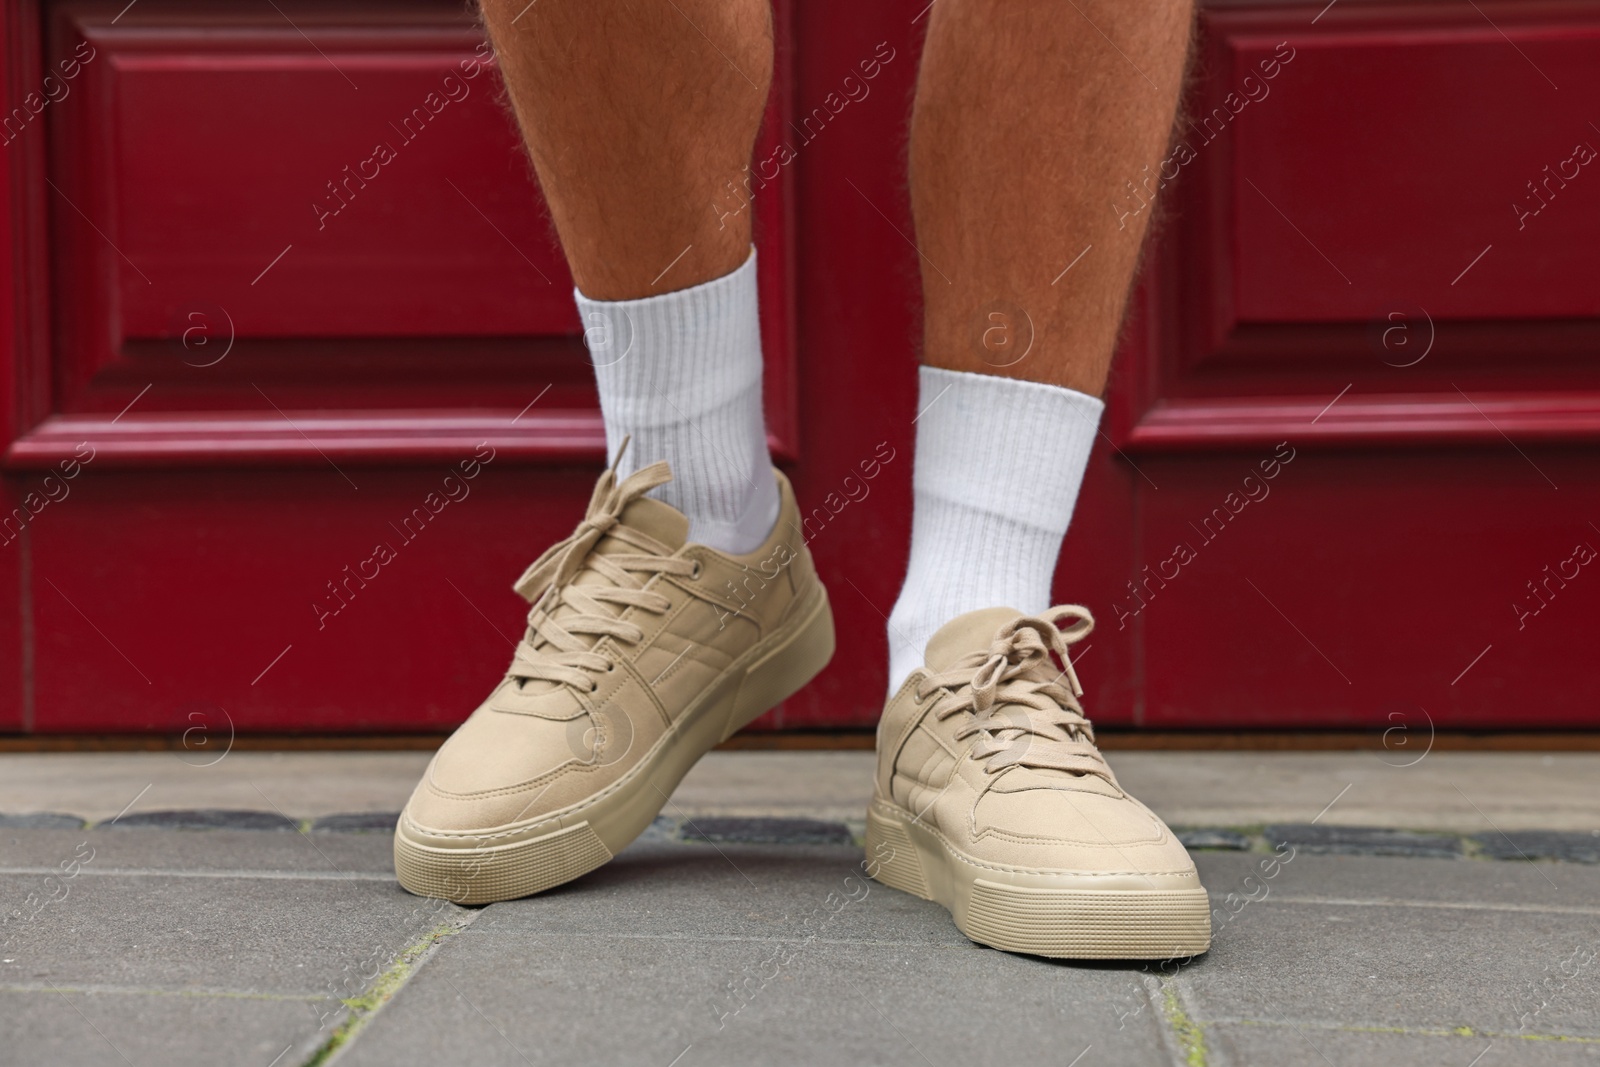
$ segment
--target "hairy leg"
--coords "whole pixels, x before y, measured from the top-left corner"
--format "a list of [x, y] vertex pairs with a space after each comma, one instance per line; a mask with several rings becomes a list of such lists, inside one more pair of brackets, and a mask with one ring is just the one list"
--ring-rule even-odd
[[925, 329], [918, 407], [911, 552], [904, 586], [889, 619], [891, 691], [912, 675], [938, 628], [975, 610], [998, 607], [1035, 615], [1050, 605], [1052, 575], [1098, 435], [1104, 386], [1149, 213], [1117, 209], [1125, 183], [1156, 169], [1170, 134], [1187, 48], [1192, 0], [937, 0], [932, 6], [911, 129], [911, 198], [922, 262]]
[[482, 8], [514, 108], [576, 284], [587, 297], [619, 301], [680, 289], [729, 274], [747, 259], [751, 244], [749, 211], [723, 216], [728, 181], [741, 182], [762, 117], [772, 74], [772, 36], [768, 0], [637, 0], [622, 4], [576, 0], [482, 0]]
[[1139, 182], [1147, 164], [1154, 174], [1168, 144], [1188, 46], [1193, 0], [939, 0], [932, 6], [913, 116], [911, 143], [911, 197], [923, 266], [926, 364], [941, 368], [1022, 378], [1071, 388], [1095, 397], [1103, 390], [1140, 246], [1151, 212], [1121, 218], [1127, 180]]
[[574, 279], [586, 346], [593, 360], [609, 455], [620, 460], [620, 477], [658, 461], [669, 462], [673, 480], [650, 491], [688, 518], [690, 540], [727, 552], [746, 553], [764, 542], [780, 510], [779, 488], [770, 466], [763, 415], [758, 286], [748, 210], [728, 210], [730, 183], [742, 184], [766, 102], [774, 63], [768, 0], [482, 0], [483, 10], [514, 108]]

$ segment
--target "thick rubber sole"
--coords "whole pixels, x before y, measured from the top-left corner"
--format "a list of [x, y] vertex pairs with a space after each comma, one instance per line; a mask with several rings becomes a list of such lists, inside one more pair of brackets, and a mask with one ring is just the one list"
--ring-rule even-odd
[[[479, 904], [518, 898], [557, 887], [601, 866], [637, 838], [656, 817], [685, 774], [710, 749], [800, 689], [827, 665], [835, 648], [834, 626], [826, 593], [819, 585], [813, 602], [802, 609], [793, 622], [754, 647], [699, 699], [628, 774], [600, 795], [560, 814], [557, 828], [536, 837], [522, 837], [504, 827], [453, 847], [424, 844], [407, 834], [407, 819], [403, 814], [394, 837], [395, 869], [401, 885], [411, 892], [464, 904]], [[505, 843], [472, 845], [489, 837], [510, 839]]]
[[1191, 957], [1207, 950], [1210, 940], [1210, 907], [1205, 889], [1113, 889], [1073, 887], [1073, 875], [1044, 872], [1007, 872], [964, 859], [937, 834], [895, 806], [877, 800], [868, 810], [865, 844], [869, 873], [885, 885], [940, 903], [950, 912], [957, 927], [972, 941], [1007, 951], [1065, 959], [1167, 959]]

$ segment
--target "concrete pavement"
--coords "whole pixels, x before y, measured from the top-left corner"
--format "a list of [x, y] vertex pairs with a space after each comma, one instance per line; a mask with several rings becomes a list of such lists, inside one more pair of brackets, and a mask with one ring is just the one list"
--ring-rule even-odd
[[[999, 953], [966, 942], [939, 907], [865, 880], [853, 834], [871, 765], [866, 753], [715, 753], [686, 781], [657, 825], [607, 867], [540, 897], [469, 909], [407, 895], [393, 883], [384, 813], [399, 807], [425, 757], [409, 753], [235, 753], [206, 768], [164, 753], [0, 757], [0, 1064], [533, 1064], [587, 1062], [679, 1067], [721, 1063], [1052, 1064], [1438, 1064], [1450, 1067], [1600, 1063], [1600, 807], [1593, 755], [1433, 753], [1412, 767], [1390, 767], [1375, 753], [1119, 752], [1112, 760], [1124, 782], [1187, 833], [1217, 911], [1212, 952], [1182, 965], [1064, 964]], [[1267, 876], [1261, 862], [1274, 842], [1292, 842], [1295, 857]]]

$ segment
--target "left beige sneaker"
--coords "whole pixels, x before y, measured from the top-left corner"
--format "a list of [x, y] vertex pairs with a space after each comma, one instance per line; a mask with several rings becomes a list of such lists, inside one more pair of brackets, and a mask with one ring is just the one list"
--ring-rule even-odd
[[1005, 607], [970, 612], [946, 624], [928, 643], [924, 662], [890, 699], [877, 729], [878, 772], [865, 834], [870, 868], [878, 881], [944, 905], [969, 939], [998, 948], [1049, 957], [1159, 959], [1188, 957], [1206, 951], [1210, 938], [1209, 900], [1186, 849], [1158, 817], [1122, 789], [1094, 743], [1094, 732], [1077, 699], [1082, 693], [1067, 648], [1088, 634], [1094, 623], [1087, 609], [1069, 604], [1030, 617]]
[[803, 539], [795, 496], [785, 476], [774, 470], [781, 502], [777, 523], [764, 544], [746, 555], [730, 555], [687, 540], [688, 517], [646, 493], [672, 477], [663, 461], [619, 480], [616, 465], [603, 474], [575, 534], [549, 549], [525, 573], [516, 588], [533, 604], [524, 636], [502, 681], [436, 754], [399, 818], [394, 839], [395, 868], [402, 887], [467, 905], [512, 899], [566, 883], [609, 861], [647, 827], [700, 756], [800, 688], [827, 664], [835, 646], [830, 605]]

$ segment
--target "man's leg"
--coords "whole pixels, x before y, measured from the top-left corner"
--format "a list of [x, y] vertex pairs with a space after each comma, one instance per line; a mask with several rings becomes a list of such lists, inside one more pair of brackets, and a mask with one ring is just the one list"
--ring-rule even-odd
[[632, 0], [624, 6], [575, 0], [485, 0], [485, 11], [507, 84], [574, 276], [612, 454], [623, 433], [634, 440], [618, 471], [602, 473], [584, 520], [558, 551], [544, 553], [515, 585], [533, 607], [509, 668], [480, 706], [438, 751], [398, 819], [394, 840], [396, 873], [406, 889], [467, 904], [536, 893], [575, 879], [623, 850], [652, 822], [683, 775], [704, 752], [796, 691], [826, 666], [834, 647], [831, 612], [807, 547], [795, 537], [801, 519], [792, 490], [768, 461], [761, 407], [761, 357], [749, 217], [727, 186], [741, 181], [763, 110], [772, 57], [766, 0]]
[[1122, 182], [1158, 161], [1169, 134], [1188, 38], [1188, 0], [936, 0], [912, 126], [912, 199], [922, 254], [927, 323], [914, 473], [913, 544], [907, 582], [890, 620], [892, 691], [879, 725], [879, 785], [867, 815], [866, 849], [880, 881], [940, 901], [969, 938], [998, 948], [1055, 957], [1181, 959], [1207, 950], [1210, 902], [1183, 844], [1121, 788], [1096, 746], [1069, 651], [1093, 629], [1090, 613], [1077, 605], [1048, 606], [1052, 571], [1096, 434], [1103, 387], [1147, 214], [1126, 227], [1110, 206]]
[[972, 609], [1004, 605], [1032, 614], [1047, 607], [1055, 562], [1097, 432], [1103, 388], [1150, 211], [1127, 217], [1112, 206], [1125, 201], [1126, 183], [1155, 173], [1169, 140], [1190, 34], [1191, 0], [939, 0], [932, 6], [912, 123], [911, 196], [920, 251], [926, 320], [916, 452], [913, 546], [906, 584], [890, 620], [891, 690], [922, 662], [923, 644], [943, 622]]
[[866, 847], [880, 881], [942, 902], [969, 938], [998, 948], [1055, 957], [1181, 959], [1207, 950], [1210, 902], [1184, 846], [1122, 789], [1095, 744], [1069, 650], [1093, 629], [1089, 612], [1075, 605], [1048, 606], [1054, 565], [1097, 432], [1104, 383], [1148, 212], [1129, 221], [1110, 207], [1123, 182], [1157, 165], [1168, 138], [1186, 51], [1190, 0], [937, 0], [933, 7], [912, 128], [912, 199], [921, 253], [927, 318], [914, 472], [913, 545], [906, 584], [891, 616], [891, 694], [879, 724], [879, 786], [867, 817]]
[[763, 113], [772, 72], [772, 40], [768, 0], [651, 0], [622, 6], [578, 0], [483, 0], [482, 8], [514, 108], [578, 290], [578, 304], [594, 362], [611, 453], [626, 433], [633, 437], [621, 474], [663, 459], [671, 463], [675, 480], [654, 493], [690, 516], [690, 540], [737, 553], [763, 541], [776, 515], [778, 500], [768, 461], [761, 405], [761, 359], [749, 210], [729, 211], [728, 182], [741, 183]]

